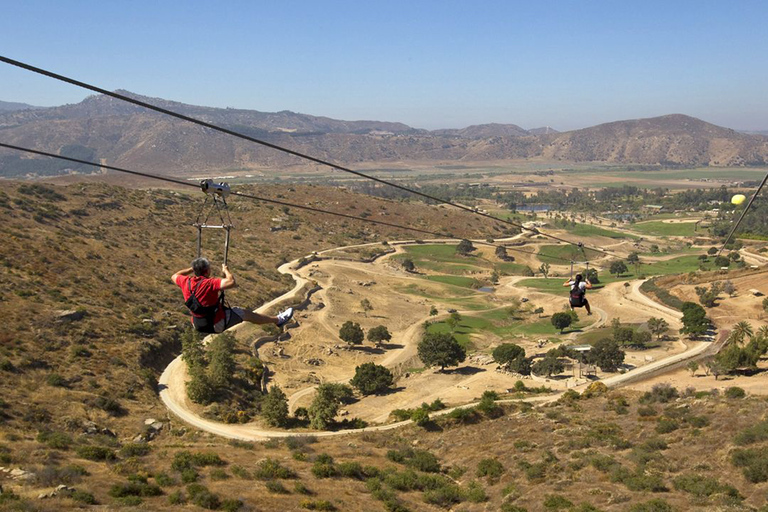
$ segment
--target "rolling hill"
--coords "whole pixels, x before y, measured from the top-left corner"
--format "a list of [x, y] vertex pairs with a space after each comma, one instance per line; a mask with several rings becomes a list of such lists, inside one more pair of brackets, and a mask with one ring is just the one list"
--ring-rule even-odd
[[[304, 153], [348, 165], [370, 162], [536, 159], [550, 161], [628, 163], [681, 166], [721, 166], [764, 165], [768, 156], [768, 137], [741, 133], [680, 114], [644, 119], [612, 122], [584, 129], [561, 133], [548, 129], [525, 130], [513, 124], [484, 124], [457, 130], [420, 131], [401, 123], [370, 121], [343, 121], [285, 111], [270, 113], [247, 110], [204, 107], [133, 95], [139, 99]], [[297, 158], [134, 106], [106, 96], [96, 95], [76, 104], [57, 107], [0, 112], [0, 128], [4, 142], [47, 151], [105, 160], [114, 165], [180, 175], [211, 171], [253, 170], [267, 168], [285, 168], [305, 163]], [[3, 149], [0, 153], [0, 176], [12, 177], [71, 173], [71, 166], [26, 160], [27, 156]]]

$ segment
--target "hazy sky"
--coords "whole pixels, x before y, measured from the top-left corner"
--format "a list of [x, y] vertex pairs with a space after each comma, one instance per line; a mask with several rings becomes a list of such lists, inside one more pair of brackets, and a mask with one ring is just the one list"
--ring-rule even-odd
[[[547, 125], [563, 131], [610, 121], [682, 113], [735, 129], [768, 130], [768, 1], [620, 1], [446, 1], [325, 1], [77, 1], [4, 0], [0, 25], [0, 54], [110, 89], [126, 89], [136, 93], [201, 105], [274, 111], [287, 110], [342, 119], [400, 121], [419, 128], [454, 128], [490, 122], [517, 124], [527, 129]], [[0, 63], [0, 100], [47, 106], [81, 101], [88, 92]]]

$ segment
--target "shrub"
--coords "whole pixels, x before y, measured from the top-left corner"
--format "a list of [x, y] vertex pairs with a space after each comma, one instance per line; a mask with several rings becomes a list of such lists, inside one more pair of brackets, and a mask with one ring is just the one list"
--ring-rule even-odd
[[209, 476], [212, 480], [225, 480], [231, 477], [226, 473], [226, 471], [220, 468], [215, 468], [210, 471]]
[[639, 402], [645, 404], [658, 402], [665, 403], [669, 402], [679, 396], [677, 389], [666, 383], [660, 383], [653, 386], [651, 391], [644, 393]]
[[673, 482], [675, 489], [690, 493], [699, 497], [708, 497], [714, 494], [723, 494], [732, 498], [740, 499], [741, 497], [737, 490], [729, 484], [721, 484], [717, 479], [696, 474], [684, 474], [675, 478]]
[[656, 431], [661, 434], [664, 434], [672, 432], [678, 429], [679, 427], [678, 423], [674, 420], [667, 418], [660, 418], [658, 422], [656, 427]]
[[459, 423], [465, 424], [475, 422], [478, 418], [478, 414], [474, 408], [456, 408], [447, 414], [446, 417]]
[[486, 493], [484, 488], [479, 483], [475, 481], [471, 481], [468, 485], [464, 493], [465, 496], [468, 501], [474, 503], [480, 503], [488, 500], [488, 497]]
[[267, 490], [273, 493], [282, 494], [289, 494], [289, 492], [279, 480], [268, 480], [266, 483]]
[[125, 457], [144, 456], [150, 453], [151, 448], [148, 444], [144, 443], [131, 443], [123, 446], [120, 451], [120, 454]]
[[657, 498], [658, 499], [653, 499], [646, 502], [633, 505], [629, 508], [628, 512], [673, 512], [674, 508], [670, 505], [663, 499]]
[[651, 406], [642, 406], [644, 407], [639, 407], [637, 411], [639, 416], [642, 417], [652, 417], [657, 415], [657, 412], [655, 408]]
[[430, 421], [430, 417], [428, 412], [424, 409], [418, 408], [412, 412], [411, 416], [411, 420], [418, 426], [426, 426]]
[[318, 478], [329, 478], [337, 476], [338, 472], [332, 458], [326, 454], [320, 454], [316, 459], [311, 470], [314, 476]]
[[235, 512], [239, 510], [243, 506], [243, 502], [238, 499], [227, 499], [222, 501], [218, 509], [227, 512]]
[[454, 484], [449, 484], [425, 491], [423, 495], [423, 499], [427, 503], [447, 508], [456, 503], [460, 503], [464, 498], [463, 494], [458, 486]]
[[174, 479], [164, 472], [161, 472], [154, 475], [154, 479], [157, 485], [163, 487], [167, 487], [176, 485], [176, 481]]
[[191, 501], [196, 505], [210, 510], [214, 510], [220, 507], [221, 502], [218, 496], [210, 492], [208, 488], [200, 484], [194, 483], [187, 485], [186, 489]]
[[738, 445], [742, 446], [752, 444], [763, 441], [768, 440], [768, 419], [751, 426], [736, 435], [734, 442]]
[[299, 494], [308, 495], [312, 495], [313, 493], [310, 489], [306, 487], [306, 485], [299, 481], [297, 481], [294, 485], [294, 491]]
[[407, 448], [402, 450], [388, 450], [386, 457], [393, 461], [421, 471], [435, 473], [440, 472], [440, 465], [436, 456], [425, 450], [415, 450], [411, 448]]
[[284, 479], [292, 479], [297, 477], [296, 473], [292, 470], [282, 465], [277, 461], [270, 458], [266, 458], [258, 463], [254, 473], [254, 477], [261, 480]]
[[726, 398], [733, 399], [738, 399], [743, 398], [747, 395], [743, 388], [733, 386], [735, 387], [730, 387], [726, 389], [725, 394]]
[[70, 494], [70, 498], [74, 501], [80, 503], [91, 505], [97, 504], [95, 497], [91, 494], [85, 491], [80, 490], [76, 490]]
[[482, 459], [478, 464], [476, 475], [477, 477], [481, 477], [486, 476], [490, 479], [495, 479], [500, 477], [504, 471], [503, 465], [495, 458], [488, 458], [486, 459]]
[[731, 455], [732, 463], [737, 467], [741, 467], [744, 475], [751, 483], [758, 483], [768, 481], [768, 447], [745, 449], [738, 449], [733, 451]]
[[43, 443], [49, 448], [65, 450], [69, 449], [72, 443], [72, 440], [70, 436], [64, 433], [47, 431], [38, 432], [37, 441]]
[[185, 504], [186, 500], [182, 492], [177, 490], [168, 496], [168, 503], [171, 505], [178, 505]]
[[548, 510], [560, 510], [569, 508], [573, 506], [573, 503], [564, 497], [560, 495], [546, 495], [543, 503], [544, 507]]
[[46, 378], [46, 384], [56, 387], [66, 387], [68, 383], [67, 383], [66, 379], [59, 374], [55, 373], [50, 373]]
[[290, 437], [286, 437], [284, 441], [287, 448], [291, 450], [296, 450], [303, 449], [306, 445], [313, 444], [317, 442], [317, 438], [314, 436], [294, 436]]
[[78, 456], [85, 459], [95, 461], [102, 461], [115, 460], [115, 455], [114, 451], [108, 448], [99, 446], [79, 446], [76, 451]]
[[301, 507], [308, 510], [325, 511], [336, 511], [337, 509], [332, 503], [326, 500], [302, 500], [300, 504]]
[[111, 487], [109, 491], [109, 496], [116, 498], [120, 498], [128, 496], [136, 496], [147, 497], [158, 496], [163, 494], [162, 490], [159, 486], [142, 482], [135, 481], [122, 484], [116, 484]]

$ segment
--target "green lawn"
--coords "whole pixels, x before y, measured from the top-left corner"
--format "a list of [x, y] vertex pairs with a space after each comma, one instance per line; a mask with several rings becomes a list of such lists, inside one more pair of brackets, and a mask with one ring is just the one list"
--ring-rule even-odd
[[578, 223], [572, 227], [565, 228], [568, 232], [578, 236], [586, 237], [589, 236], [600, 236], [615, 239], [639, 239], [636, 235], [611, 230], [592, 225]]
[[[405, 246], [406, 253], [392, 257], [397, 261], [401, 261], [406, 258], [410, 258], [414, 263], [417, 269], [456, 276], [461, 276], [473, 271], [484, 271], [489, 272], [495, 269], [503, 275], [520, 275], [526, 266], [517, 263], [497, 261], [493, 259], [488, 259], [477, 253], [466, 256], [457, 255], [455, 251], [456, 245], [432, 244]], [[509, 250], [510, 255], [515, 256], [514, 250]], [[458, 286], [465, 286], [463, 283]]]
[[[687, 273], [699, 269], [698, 255], [687, 255], [660, 262], [638, 264], [638, 275], [652, 276]], [[564, 279], [556, 278], [542, 279], [538, 278], [519, 280], [518, 285], [557, 295], [562, 294], [565, 298], [568, 294], [568, 288], [562, 286]], [[627, 273], [617, 277], [605, 272], [599, 274], [600, 283], [595, 285], [587, 294], [597, 292], [606, 284], [614, 282], [624, 282], [636, 279], [634, 264], [626, 264], [629, 270]], [[713, 264], [711, 258], [707, 264], [712, 268]]]
[[594, 259], [602, 255], [598, 252], [587, 248], [583, 250], [577, 246], [573, 245], [546, 245], [540, 247], [538, 254], [539, 259], [544, 262], [551, 262], [556, 259], [571, 260], [575, 262], [580, 261], [588, 260]]
[[[470, 335], [484, 332], [491, 333], [502, 338], [509, 338], [522, 335], [537, 336], [557, 336], [560, 332], [551, 323], [550, 318], [539, 319], [526, 313], [521, 313], [517, 318], [512, 318], [504, 308], [491, 311], [481, 312], [471, 316], [463, 315], [455, 330], [451, 331], [449, 324], [445, 321], [436, 322], [428, 327], [428, 332], [452, 333], [459, 343], [466, 348], [471, 348]], [[592, 319], [583, 315], [580, 320], [565, 330], [565, 334], [581, 328], [592, 323]]]
[[452, 275], [429, 275], [423, 277], [426, 279], [465, 288], [469, 288], [472, 289], [478, 287], [479, 283], [478, 281], [472, 278]]
[[[681, 223], [667, 223], [659, 221], [647, 221], [630, 225], [630, 229], [647, 235], [666, 236], [693, 236], [698, 232], [694, 231], [695, 223], [691, 222]], [[698, 233], [707, 234], [708, 230], [701, 228]]]

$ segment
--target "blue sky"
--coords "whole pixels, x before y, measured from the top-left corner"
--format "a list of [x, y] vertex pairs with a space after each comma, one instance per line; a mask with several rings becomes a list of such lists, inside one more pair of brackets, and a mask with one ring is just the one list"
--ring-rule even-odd
[[[0, 54], [110, 89], [120, 89], [194, 104], [273, 111], [287, 110], [342, 119], [370, 119], [402, 122], [421, 129], [452, 128], [491, 122], [517, 124], [525, 128], [549, 125], [562, 131], [610, 121], [682, 113], [735, 129], [768, 130], [768, 29], [768, 2], [760, 1], [516, 1], [312, 1], [146, 2], [4, 0], [0, 25]], [[47, 106], [80, 101], [89, 93], [0, 63], [0, 99]]]

